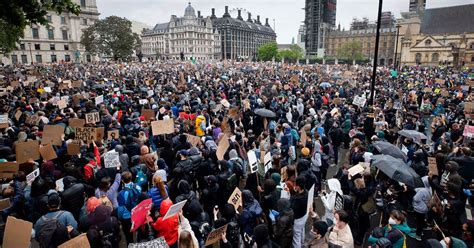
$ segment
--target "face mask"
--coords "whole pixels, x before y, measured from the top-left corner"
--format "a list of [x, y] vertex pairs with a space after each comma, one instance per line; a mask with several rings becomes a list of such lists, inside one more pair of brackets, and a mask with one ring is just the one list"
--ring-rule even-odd
[[396, 220], [391, 217], [390, 217], [388, 221], [389, 224], [393, 225], [397, 224]]

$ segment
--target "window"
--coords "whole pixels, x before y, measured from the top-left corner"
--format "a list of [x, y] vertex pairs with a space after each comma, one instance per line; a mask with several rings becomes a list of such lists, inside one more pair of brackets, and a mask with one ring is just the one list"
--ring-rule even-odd
[[426, 47], [427, 46], [430, 46], [431, 44], [431, 40], [429, 39], [428, 38], [425, 42]]
[[42, 63], [42, 55], [36, 55], [35, 58], [36, 58], [36, 62], [38, 63]]
[[419, 53], [417, 53], [415, 57], [415, 61], [417, 64], [421, 63], [421, 61], [422, 55]]
[[53, 63], [57, 62], [57, 56], [55, 55], [51, 55], [51, 62]]
[[18, 59], [17, 55], [11, 55], [11, 58], [12, 64], [17, 64], [18, 63]]
[[68, 40], [68, 34], [67, 30], [62, 30], [62, 36], [63, 40]]
[[51, 15], [47, 15], [47, 18], [48, 22], [52, 22], [52, 16]]
[[86, 0], [81, 0], [80, 3], [81, 8], [82, 7], [86, 7]]
[[87, 25], [87, 18], [83, 18], [82, 21], [82, 25]]
[[69, 49], [69, 45], [67, 44], [64, 45], [64, 50], [68, 51]]
[[474, 62], [474, 56], [471, 57], [471, 62]]
[[65, 16], [61, 16], [61, 24], [66, 24], [66, 20]]
[[32, 35], [34, 39], [39, 39], [39, 33], [38, 28], [32, 28]]
[[26, 44], [22, 43], [20, 45], [20, 50], [25, 50], [25, 45]]
[[71, 58], [70, 60], [70, 55], [65, 55], [65, 60], [66, 62], [70, 62]]
[[433, 53], [432, 56], [431, 61], [434, 62], [438, 62], [439, 60], [439, 54], [437, 53]]
[[472, 43], [471, 43], [469, 47], [470, 49], [474, 49], [474, 42]]
[[89, 54], [87, 54], [86, 57], [87, 62], [91, 62], [91, 55]]
[[54, 30], [52, 29], [48, 29], [48, 39], [53, 40], [54, 40]]
[[21, 60], [23, 64], [27, 64], [28, 62], [27, 55], [21, 55]]
[[34, 45], [35, 49], [36, 50], [40, 50], [40, 44], [36, 44]]
[[50, 44], [50, 50], [55, 50], [55, 44]]

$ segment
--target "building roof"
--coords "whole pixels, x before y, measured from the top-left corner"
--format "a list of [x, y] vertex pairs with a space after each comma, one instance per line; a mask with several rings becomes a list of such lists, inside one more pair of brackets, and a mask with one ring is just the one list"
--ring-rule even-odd
[[460, 34], [465, 32], [468, 33], [474, 33], [474, 23], [473, 18], [474, 8], [474, 4], [470, 4], [468, 5], [464, 5], [430, 9], [426, 9], [422, 15], [421, 22], [420, 33], [425, 34]]
[[215, 26], [222, 27], [228, 25], [235, 27], [238, 27], [245, 30], [255, 30], [258, 32], [263, 32], [275, 34], [275, 33], [271, 27], [259, 24], [257, 24], [241, 20], [236, 19], [236, 18], [227, 17], [223, 17], [221, 18], [217, 18], [213, 20], [213, 25]]
[[194, 17], [194, 18], [196, 17], [194, 8], [192, 7], [190, 2], [189, 1], [187, 8], [186, 6], [184, 17]]

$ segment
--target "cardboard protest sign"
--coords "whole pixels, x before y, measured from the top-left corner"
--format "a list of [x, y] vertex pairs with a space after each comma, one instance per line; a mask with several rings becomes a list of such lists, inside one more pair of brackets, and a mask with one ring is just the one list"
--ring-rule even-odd
[[58, 246], [58, 248], [90, 248], [90, 244], [88, 240], [87, 235], [84, 233]]
[[445, 80], [443, 79], [439, 79], [439, 78], [434, 81], [438, 84], [444, 84], [445, 82]]
[[40, 174], [39, 168], [35, 170], [26, 176], [27, 185], [28, 184], [30, 185]]
[[16, 111], [14, 116], [17, 121], [19, 121], [22, 115], [22, 111], [20, 110], [18, 110]]
[[8, 114], [3, 114], [5, 115], [0, 115], [0, 128], [7, 128], [9, 127], [8, 118]]
[[84, 119], [72, 118], [73, 119], [69, 119], [69, 126], [73, 128], [79, 127], [83, 127], [85, 125], [85, 121]]
[[70, 155], [75, 155], [80, 154], [81, 143], [82, 142], [77, 140], [72, 142], [67, 145], [67, 154]]
[[120, 130], [109, 130], [107, 133], [107, 140], [119, 139], [120, 138], [119, 131]]
[[205, 246], [211, 245], [217, 242], [222, 238], [222, 234], [226, 232], [228, 224], [225, 225], [219, 228], [214, 230], [210, 233], [209, 234], [206, 240]]
[[104, 154], [104, 163], [106, 168], [116, 168], [121, 166], [120, 160], [119, 157], [120, 156], [118, 152], [112, 151], [110, 151]]
[[87, 124], [94, 124], [98, 122], [100, 122], [100, 116], [98, 112], [92, 112], [94, 113], [89, 113], [85, 114], [86, 119], [85, 122]]
[[40, 159], [39, 146], [39, 141], [35, 140], [33, 141], [21, 142], [16, 145], [16, 159], [19, 164], [26, 163], [29, 159], [36, 160]]
[[10, 207], [11, 205], [10, 198], [6, 198], [1, 200], [0, 201], [0, 211], [1, 211]]
[[54, 149], [51, 144], [46, 144], [48, 145], [42, 146], [39, 149], [39, 151], [43, 159], [47, 161], [52, 160], [57, 158], [57, 155]]
[[251, 173], [253, 173], [257, 171], [258, 167], [258, 162], [257, 157], [255, 151], [252, 150], [247, 152], [247, 155], [249, 162]]
[[15, 162], [3, 162], [5, 163], [0, 163], [0, 178], [5, 178], [9, 179], [13, 178], [14, 175], [18, 173], [19, 169], [19, 164]]
[[365, 170], [365, 169], [362, 165], [358, 164], [356, 165], [355, 165], [348, 169], [348, 172], [351, 176], [352, 177], [358, 174], [362, 174]]
[[221, 138], [218, 145], [216, 153], [217, 157], [219, 160], [223, 160], [226, 152], [230, 145], [228, 139], [229, 139], [227, 135], [228, 134], [224, 134]]
[[62, 137], [64, 134], [64, 130], [65, 130], [64, 126], [60, 125], [45, 125], [43, 129], [43, 135], [41, 141], [41, 145], [51, 144], [59, 146], [63, 145], [62, 144]]
[[267, 152], [264, 156], [264, 165], [265, 173], [270, 169], [272, 168], [272, 157], [270, 152]]
[[104, 96], [102, 95], [95, 97], [95, 105], [98, 105], [104, 102]]
[[97, 140], [96, 129], [91, 127], [77, 127], [76, 129], [75, 136], [76, 140], [81, 140], [87, 143]]
[[185, 201], [182, 201], [172, 205], [168, 210], [164, 217], [163, 216], [163, 220], [165, 220], [179, 213], [184, 206], [186, 204], [187, 200], [183, 200]]
[[466, 125], [465, 125], [463, 133], [463, 136], [467, 137], [472, 138], [474, 137], [474, 126]]
[[31, 232], [33, 227], [33, 223], [26, 221], [10, 216], [8, 216], [6, 224], [5, 229], [2, 247], [12, 247], [25, 248], [30, 247], [31, 237]]
[[201, 138], [200, 137], [188, 134], [184, 134], [187, 136], [187, 142], [189, 142], [193, 147], [197, 147], [200, 142], [201, 142]]
[[307, 207], [309, 213], [310, 208], [311, 209], [313, 209], [314, 197], [315, 186], [313, 183], [313, 185], [308, 192]]
[[155, 113], [153, 109], [142, 109], [141, 113], [142, 117], [143, 115], [146, 121], [147, 119], [147, 121], [155, 118]]
[[136, 206], [132, 209], [131, 214], [131, 219], [132, 225], [130, 231], [132, 232], [136, 230], [141, 226], [149, 222], [147, 217], [152, 207], [152, 200], [153, 199], [149, 198], [147, 199], [142, 201]]
[[97, 127], [96, 130], [96, 141], [102, 141], [104, 139], [105, 133], [105, 128], [103, 127]]
[[437, 166], [436, 158], [434, 157], [428, 157], [428, 166], [429, 172], [433, 175], [434, 175], [438, 176], [439, 174]]
[[32, 125], [38, 125], [39, 121], [40, 121], [40, 117], [36, 114], [34, 115], [28, 116], [26, 119], [26, 123]]
[[74, 80], [71, 82], [71, 86], [74, 88], [81, 88], [82, 86], [82, 80]]
[[228, 203], [233, 205], [236, 211], [240, 207], [238, 206], [242, 206], [242, 194], [241, 190], [237, 187], [236, 187], [231, 195], [228, 200]]
[[343, 198], [340, 194], [336, 192], [336, 195], [334, 209], [336, 211], [345, 209], [344, 208], [344, 202]]
[[67, 103], [65, 99], [62, 99], [58, 101], [57, 104], [57, 105], [59, 109], [63, 109], [67, 107]]
[[144, 242], [136, 243], [130, 243], [128, 246], [128, 248], [152, 248], [150, 247], [164, 248], [169, 247], [164, 238], [165, 237], [159, 237], [159, 238]]
[[140, 105], [143, 105], [148, 104], [148, 100], [146, 99], [140, 99], [139, 102]]
[[174, 133], [174, 120], [172, 119], [168, 119], [170, 120], [164, 120], [152, 121], [151, 123], [152, 127], [152, 131], [153, 135], [170, 134]]

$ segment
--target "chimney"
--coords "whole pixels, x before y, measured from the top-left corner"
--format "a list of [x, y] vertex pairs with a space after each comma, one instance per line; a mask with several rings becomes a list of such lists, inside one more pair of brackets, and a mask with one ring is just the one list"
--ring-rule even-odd
[[200, 18], [201, 16], [201, 11], [198, 10], [197, 13], [197, 17]]
[[215, 19], [216, 18], [215, 13], [215, 8], [212, 8], [211, 11], [212, 12], [211, 19]]
[[224, 17], [231, 17], [228, 11], [228, 6], [225, 6], [225, 12], [223, 16]]
[[266, 18], [265, 26], [270, 27], [268, 20], [268, 18]]
[[248, 17], [247, 22], [253, 23], [251, 22], [253, 22], [251, 18], [251, 13], [248, 13]]
[[243, 18], [241, 16], [241, 11], [242, 10], [238, 9], [238, 14], [237, 19], [239, 20], [243, 20]]
[[261, 24], [260, 21], [260, 17], [261, 16], [257, 15], [257, 19], [255, 23], [257, 24]]

